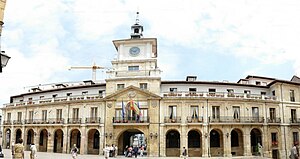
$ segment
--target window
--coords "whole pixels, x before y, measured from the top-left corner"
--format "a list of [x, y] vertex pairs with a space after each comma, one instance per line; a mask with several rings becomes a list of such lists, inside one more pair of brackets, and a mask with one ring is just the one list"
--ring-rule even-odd
[[252, 115], [253, 119], [258, 119], [259, 117], [259, 111], [258, 107], [252, 107]]
[[45, 121], [47, 120], [47, 110], [42, 110], [42, 120]]
[[117, 90], [120, 90], [125, 88], [125, 84], [117, 84]]
[[79, 108], [73, 108], [73, 119], [78, 119], [79, 117]]
[[296, 109], [291, 109], [291, 121], [292, 123], [296, 123], [297, 121]]
[[169, 119], [175, 119], [176, 117], [176, 106], [169, 106]]
[[68, 93], [65, 95], [70, 96], [72, 95], [72, 93]]
[[210, 147], [220, 147], [220, 135], [216, 130], [212, 130], [210, 133]]
[[122, 110], [120, 109], [116, 109], [115, 112], [115, 116], [117, 119], [122, 117], [123, 113], [122, 115]]
[[32, 121], [33, 119], [33, 115], [34, 115], [33, 111], [29, 111], [29, 121]]
[[295, 99], [294, 90], [290, 90], [290, 100], [291, 102], [295, 102]]
[[56, 98], [57, 96], [57, 94], [52, 95], [53, 98]]
[[271, 133], [271, 137], [272, 145], [276, 144], [276, 145], [278, 144], [274, 142], [277, 142], [277, 133]]
[[196, 88], [189, 88], [189, 93], [192, 94], [196, 94], [197, 90]]
[[140, 89], [146, 90], [147, 88], [147, 83], [140, 83]]
[[239, 147], [239, 138], [238, 134], [234, 129], [231, 133], [231, 147]]
[[269, 109], [270, 113], [270, 120], [275, 120], [276, 118], [275, 108], [271, 108]]
[[190, 109], [191, 107], [190, 112], [192, 119], [197, 119], [199, 116], [198, 112], [199, 108], [198, 106], [194, 106], [194, 105], [190, 107]]
[[238, 106], [233, 106], [233, 118], [235, 119], [239, 119], [240, 117], [240, 107]]
[[177, 88], [170, 88], [170, 92], [177, 92]]
[[261, 82], [260, 81], [256, 81], [256, 85], [261, 85]]
[[22, 119], [22, 112], [18, 112], [18, 114], [17, 118], [18, 116], [17, 120], [19, 123]]
[[297, 143], [299, 143], [299, 133], [297, 132], [293, 132], [293, 140], [294, 144]]
[[99, 96], [103, 96], [104, 92], [104, 90], [99, 90], [98, 94], [99, 92]]
[[266, 95], [266, 92], [261, 92], [261, 95]]
[[56, 119], [58, 120], [62, 120], [62, 109], [57, 109], [56, 112]]
[[275, 90], [272, 91], [272, 96], [275, 96], [276, 94]]
[[93, 141], [93, 149], [99, 149], [99, 142], [100, 144], [99, 139], [100, 141], [99, 137], [100, 135], [98, 131], [97, 130], [94, 134]]
[[216, 89], [210, 88], [209, 88], [208, 92], [209, 90], [209, 95], [215, 95]]
[[10, 121], [11, 119], [11, 113], [7, 113], [7, 121]]
[[219, 119], [220, 117], [220, 107], [218, 106], [212, 106], [212, 118], [215, 119]]
[[139, 70], [139, 66], [128, 66], [128, 71], [138, 71]]
[[234, 90], [232, 89], [227, 89], [228, 95], [228, 97], [234, 97]]
[[84, 91], [83, 90], [82, 95], [87, 95], [88, 93], [88, 91]]
[[98, 117], [97, 110], [99, 109], [96, 107], [91, 107], [91, 115], [90, 113], [91, 118], [95, 118], [94, 119]]
[[247, 98], [250, 98], [251, 91], [249, 90], [244, 90], [244, 94], [246, 94]]
[[146, 120], [147, 120], [148, 116], [148, 109], [140, 109], [140, 113], [142, 114], [140, 118], [141, 121]]

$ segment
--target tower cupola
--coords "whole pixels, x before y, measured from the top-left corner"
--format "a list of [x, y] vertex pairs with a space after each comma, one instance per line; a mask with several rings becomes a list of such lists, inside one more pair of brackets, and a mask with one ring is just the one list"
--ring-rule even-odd
[[131, 26], [131, 39], [138, 39], [143, 37], [143, 26], [139, 24], [139, 12], [137, 12], [136, 21], [136, 23], [135, 24]]

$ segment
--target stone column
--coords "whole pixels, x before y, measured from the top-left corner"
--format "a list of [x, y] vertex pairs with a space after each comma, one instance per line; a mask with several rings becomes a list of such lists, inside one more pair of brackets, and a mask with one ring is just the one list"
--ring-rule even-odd
[[37, 127], [35, 131], [34, 129], [34, 143], [37, 149], [38, 152], [39, 150], [39, 130]]
[[231, 150], [231, 136], [228, 130], [227, 132], [226, 129], [225, 130], [226, 132], [224, 132], [223, 137], [224, 141], [223, 139], [224, 153], [224, 157], [232, 157]]
[[[100, 136], [99, 135], [100, 140], [99, 138], [100, 143], [98, 144], [100, 144], [99, 147], [99, 155], [103, 155], [103, 151], [105, 143], [104, 127], [104, 125], [102, 124], [100, 124], [100, 130], [98, 130], [100, 133], [99, 132]], [[122, 148], [120, 147], [119, 146], [118, 144], [118, 147], [119, 148]]]
[[249, 156], [253, 155], [251, 153], [251, 141], [250, 130], [247, 126], [244, 130], [243, 138], [244, 144], [243, 142], [244, 146], [244, 156]]
[[185, 147], [187, 150], [188, 153], [188, 140], [187, 129], [187, 125], [185, 124], [181, 124], [181, 128], [180, 141], [181, 145], [180, 143], [180, 153], [181, 155], [183, 151], [183, 147]]
[[87, 140], [86, 126], [82, 126], [81, 129], [81, 133], [80, 148], [80, 154], [87, 154], [88, 145], [87, 144], [88, 138]]
[[53, 133], [49, 131], [48, 133], [49, 135], [48, 134], [47, 148], [47, 152], [53, 152], [53, 148], [54, 142], [53, 144], [54, 140], [54, 137], [55, 139], [54, 133]]
[[163, 124], [161, 124], [160, 129], [160, 137], [159, 135], [160, 141], [160, 147], [159, 145], [160, 149], [160, 157], [165, 157], [166, 155], [166, 138], [165, 129], [165, 125]]

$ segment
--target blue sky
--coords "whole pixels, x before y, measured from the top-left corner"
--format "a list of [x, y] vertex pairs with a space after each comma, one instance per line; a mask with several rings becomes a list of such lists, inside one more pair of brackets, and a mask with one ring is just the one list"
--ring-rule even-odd
[[[92, 70], [68, 70], [68, 66], [90, 66], [94, 62], [98, 65], [108, 67], [112, 66], [110, 62], [117, 53], [111, 41], [113, 40], [130, 38], [130, 26], [135, 22], [136, 10], [140, 11], [140, 22], [144, 27], [144, 37], [158, 38], [158, 65], [162, 71], [162, 80], [184, 80], [187, 75], [198, 75], [198, 80], [213, 81], [220, 81], [227, 80], [234, 83], [248, 75], [254, 75], [278, 78], [279, 79], [290, 80], [293, 75], [300, 75], [300, 60], [299, 56], [300, 46], [300, 22], [298, 16], [300, 12], [300, 1], [296, 0], [202, 0], [145, 0], [141, 1], [137, 0], [68, 0], [52, 1], [30, 0], [23, 1], [15, 0], [9, 0], [6, 5], [1, 43], [1, 49], [6, 51], [8, 55], [12, 57], [0, 76], [0, 104], [8, 103], [10, 96], [24, 93], [24, 87], [42, 84], [84, 80], [91, 79]], [[98, 70], [97, 75], [97, 80], [103, 80], [106, 76], [104, 71]]]

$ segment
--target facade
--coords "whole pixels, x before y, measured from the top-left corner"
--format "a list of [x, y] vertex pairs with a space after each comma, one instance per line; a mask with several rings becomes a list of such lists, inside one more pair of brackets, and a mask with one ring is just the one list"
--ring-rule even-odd
[[[114, 40], [113, 43], [118, 54], [117, 58], [112, 61], [112, 69], [107, 71], [108, 77], [103, 83], [92, 81], [86, 81], [75, 83], [63, 83], [34, 86], [27, 93], [11, 96], [10, 103], [4, 105], [2, 109], [3, 121], [3, 137], [2, 144], [4, 148], [10, 148], [13, 142], [22, 137], [28, 150], [30, 143], [36, 143], [38, 151], [60, 153], [69, 153], [72, 145], [76, 144], [81, 154], [90, 154], [101, 155], [106, 144], [114, 144], [118, 146], [118, 154], [123, 154], [124, 146], [145, 146], [147, 156], [180, 156], [183, 146], [187, 148], [189, 156], [194, 157], [218, 156], [222, 157], [239, 156], [249, 156], [262, 154], [267, 157], [280, 158], [287, 158], [289, 151], [293, 144], [299, 142], [299, 128], [300, 120], [297, 116], [300, 112], [300, 85], [299, 78], [295, 76], [290, 81], [258, 76], [248, 76], [236, 83], [222, 82], [197, 81], [196, 76], [188, 76], [184, 81], [161, 81], [160, 70], [157, 64], [157, 38], [143, 38], [143, 26], [137, 22], [131, 27], [132, 31], [130, 39]], [[260, 150], [259, 145], [263, 145]]]

